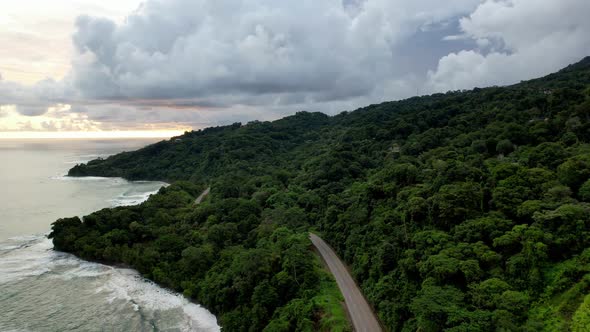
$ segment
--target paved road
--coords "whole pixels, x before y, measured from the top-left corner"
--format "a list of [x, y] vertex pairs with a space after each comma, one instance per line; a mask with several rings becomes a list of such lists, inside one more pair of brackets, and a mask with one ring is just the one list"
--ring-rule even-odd
[[200, 204], [203, 199], [210, 193], [211, 187], [209, 187], [204, 191], [196, 198], [195, 203], [196, 204]]
[[382, 329], [375, 314], [364, 297], [357, 285], [343, 263], [329, 245], [318, 236], [310, 233], [310, 239], [327, 265], [334, 277], [343, 295], [347, 309], [351, 318], [354, 329], [358, 332], [381, 332]]

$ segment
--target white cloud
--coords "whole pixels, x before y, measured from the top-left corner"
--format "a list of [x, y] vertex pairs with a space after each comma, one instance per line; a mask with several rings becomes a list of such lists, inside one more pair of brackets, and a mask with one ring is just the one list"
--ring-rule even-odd
[[[77, 122], [105, 129], [158, 128], [182, 126], [200, 127], [236, 121], [273, 119], [302, 109], [335, 113], [382, 101], [403, 98], [414, 94], [511, 83], [549, 73], [590, 54], [590, 22], [585, 16], [590, 10], [590, 2], [583, 0], [451, 0], [447, 1], [357, 0], [294, 1], [254, 0], [146, 0], [123, 20], [121, 14], [105, 17], [83, 15], [76, 18], [70, 71], [57, 80], [45, 80], [29, 86], [0, 79], [0, 105], [16, 105], [1, 121], [5, 128], [9, 118], [41, 126], [35, 119], [45, 117], [48, 129], [75, 127]], [[73, 105], [66, 112], [50, 113], [49, 108], [56, 104]], [[75, 124], [59, 126], [54, 122], [62, 118]]]
[[101, 123], [96, 121], [90, 120], [87, 115], [71, 112], [71, 105], [61, 104], [57, 104], [48, 107], [45, 113], [38, 116], [30, 116], [22, 115], [15, 105], [4, 105], [0, 106], [0, 117], [4, 117], [0, 124], [0, 131], [96, 131], [101, 129]]
[[286, 101], [303, 99], [312, 102], [331, 101], [370, 95], [376, 87], [389, 80], [397, 81], [396, 47], [423, 26], [442, 21], [467, 12], [476, 6], [479, 1], [469, 0], [408, 2], [404, 1], [374, 0], [363, 2], [353, 16], [340, 0], [281, 2], [270, 0], [249, 1], [231, 0], [206, 1], [180, 0], [168, 1], [152, 0], [146, 2], [121, 25], [106, 19], [85, 16], [78, 19], [74, 40], [77, 48], [84, 57], [74, 68], [74, 83], [88, 98], [194, 98], [219, 99], [238, 95], [254, 104], [261, 95], [284, 95], [279, 100]]
[[50, 79], [46, 79], [29, 86], [6, 80], [0, 80], [0, 104], [7, 105], [15, 105], [15, 109], [22, 115], [29, 116], [37, 116], [45, 114], [48, 108], [55, 104], [63, 103], [65, 99], [75, 99], [78, 93], [69, 85], [67, 80], [57, 81]]
[[587, 16], [590, 11], [590, 2], [583, 0], [522, 0], [502, 1], [488, 0], [482, 4], [469, 16], [461, 20], [461, 26], [465, 37], [471, 38], [479, 44], [480, 49], [468, 50], [450, 54], [440, 59], [437, 70], [429, 72], [429, 90], [440, 91], [471, 88], [475, 86], [504, 85], [539, 76], [555, 71], [590, 54], [590, 21]]
[[119, 21], [132, 10], [138, 6], [141, 0], [54, 0], [50, 1], [28, 0], [8, 1], [0, 1], [0, 69], [5, 74], [5, 78], [27, 84], [32, 84], [39, 80], [49, 77], [56, 79], [62, 79], [70, 69], [70, 60], [73, 54], [71, 36], [74, 30], [74, 23], [76, 16], [90, 12], [95, 15], [104, 16]]

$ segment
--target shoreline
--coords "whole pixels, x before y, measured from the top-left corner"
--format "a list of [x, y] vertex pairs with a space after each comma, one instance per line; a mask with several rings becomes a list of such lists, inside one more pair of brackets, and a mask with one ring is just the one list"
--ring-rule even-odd
[[[1, 248], [0, 265], [0, 292], [4, 291], [3, 287], [10, 287], [12, 291], [17, 292], [23, 295], [14, 299], [0, 297], [0, 306], [11, 303], [17, 308], [25, 306], [31, 301], [30, 295], [43, 290], [49, 284], [55, 285], [43, 291], [54, 298], [71, 304], [75, 307], [77, 303], [88, 305], [102, 317], [108, 312], [113, 305], [124, 311], [108, 321], [121, 327], [126, 325], [126, 320], [131, 318], [138, 324], [148, 323], [147, 319], [155, 319], [154, 323], [162, 327], [171, 327], [182, 321], [183, 326], [191, 330], [196, 328], [211, 332], [220, 330], [216, 316], [205, 307], [187, 298], [181, 293], [165, 287], [145, 277], [136, 270], [123, 264], [112, 264], [84, 259], [72, 254], [54, 249], [52, 241], [45, 236], [40, 235], [14, 240], [15, 247]], [[13, 324], [22, 325], [26, 321], [34, 330], [42, 326], [55, 326], [56, 330], [63, 328], [62, 324], [70, 324], [69, 320], [61, 322], [45, 315], [48, 309], [41, 305], [38, 313], [31, 311], [35, 316], [20, 315], [21, 320], [8, 320], [8, 326], [0, 318], [0, 330]], [[73, 293], [54, 291], [68, 287]], [[64, 310], [69, 316], [72, 306], [68, 306]], [[161, 314], [173, 310], [173, 316]], [[171, 321], [169, 317], [177, 317], [178, 321]], [[95, 324], [81, 321], [75, 324]], [[31, 286], [39, 290], [29, 290]]]

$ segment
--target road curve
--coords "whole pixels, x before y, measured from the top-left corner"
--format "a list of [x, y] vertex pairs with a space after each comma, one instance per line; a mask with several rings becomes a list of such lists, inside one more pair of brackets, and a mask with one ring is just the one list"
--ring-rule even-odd
[[209, 187], [206, 189], [196, 198], [195, 203], [196, 204], [200, 204], [205, 197], [210, 193], [211, 187]]
[[317, 235], [310, 233], [310, 239], [324, 261], [333, 275], [345, 300], [345, 303], [355, 331], [360, 332], [379, 332], [383, 331], [375, 314], [347, 269], [330, 246]]

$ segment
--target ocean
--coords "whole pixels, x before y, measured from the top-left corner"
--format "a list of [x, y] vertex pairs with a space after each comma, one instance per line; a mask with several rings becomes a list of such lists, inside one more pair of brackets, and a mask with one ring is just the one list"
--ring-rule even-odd
[[130, 182], [117, 178], [70, 178], [66, 176], [67, 170], [76, 164], [123, 151], [135, 150], [156, 140], [0, 140], [0, 331], [220, 331], [215, 316], [199, 305], [190, 302], [180, 295], [161, 288], [140, 276], [136, 271], [83, 261], [70, 254], [54, 251], [51, 241], [46, 238], [52, 222], [61, 217], [81, 216], [103, 208], [139, 204], [166, 184], [159, 182]]

